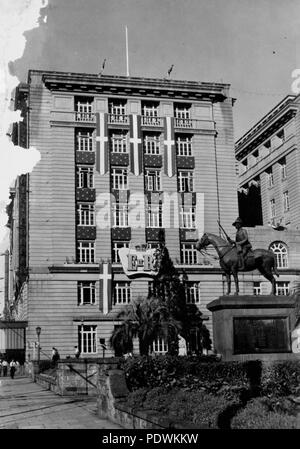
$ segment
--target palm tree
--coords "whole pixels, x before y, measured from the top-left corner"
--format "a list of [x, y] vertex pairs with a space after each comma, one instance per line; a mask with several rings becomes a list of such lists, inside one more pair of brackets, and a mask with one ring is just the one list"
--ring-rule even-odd
[[166, 340], [170, 339], [170, 335], [177, 335], [181, 330], [181, 323], [172, 316], [166, 304], [158, 298], [151, 296], [144, 299], [140, 298], [134, 302], [126, 309], [120, 312], [117, 318], [123, 321], [121, 325], [114, 331], [110, 339], [110, 343], [116, 352], [120, 352], [124, 353], [131, 352], [133, 348], [133, 339], [138, 337], [139, 343], [140, 355], [148, 355], [151, 349], [152, 345], [156, 338], [160, 337]]

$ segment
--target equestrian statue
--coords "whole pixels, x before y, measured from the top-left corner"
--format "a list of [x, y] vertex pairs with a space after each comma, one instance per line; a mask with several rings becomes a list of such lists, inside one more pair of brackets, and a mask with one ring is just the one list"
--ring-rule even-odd
[[231, 291], [231, 275], [233, 275], [236, 289], [235, 294], [239, 295], [239, 289], [238, 272], [247, 272], [257, 269], [265, 278], [271, 282], [272, 286], [271, 294], [276, 295], [276, 284], [274, 275], [279, 276], [277, 269], [275, 256], [272, 251], [263, 249], [257, 249], [253, 250], [249, 240], [247, 231], [243, 227], [242, 220], [238, 217], [232, 225], [237, 229], [235, 241], [232, 240], [226, 233], [219, 222], [218, 223], [220, 228], [226, 237], [226, 240], [216, 235], [209, 233], [204, 233], [201, 239], [197, 241], [196, 249], [201, 252], [209, 245], [213, 246], [218, 253], [220, 265], [225, 273], [227, 282], [227, 290], [226, 294], [229, 295]]

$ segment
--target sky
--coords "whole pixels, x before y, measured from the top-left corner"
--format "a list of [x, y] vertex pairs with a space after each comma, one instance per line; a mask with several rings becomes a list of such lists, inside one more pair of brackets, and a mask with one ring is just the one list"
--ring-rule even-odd
[[[125, 25], [128, 29], [130, 76], [164, 78], [173, 63], [172, 79], [230, 83], [231, 87], [231, 96], [237, 99], [234, 108], [234, 127], [236, 140], [283, 98], [292, 92], [293, 72], [300, 67], [300, 0], [61, 0], [0, 0], [0, 152], [0, 254], [5, 248], [8, 238], [3, 239], [7, 230], [4, 226], [7, 220], [4, 210], [8, 201], [9, 187], [17, 175], [31, 170], [40, 157], [38, 149], [25, 150], [13, 148], [6, 133], [10, 123], [18, 119], [18, 113], [8, 109], [13, 89], [19, 81], [26, 82], [29, 69], [51, 70], [86, 73], [99, 73], [103, 62], [106, 58], [105, 75], [126, 75], [125, 40]], [[3, 262], [4, 258], [0, 256], [0, 278]]]

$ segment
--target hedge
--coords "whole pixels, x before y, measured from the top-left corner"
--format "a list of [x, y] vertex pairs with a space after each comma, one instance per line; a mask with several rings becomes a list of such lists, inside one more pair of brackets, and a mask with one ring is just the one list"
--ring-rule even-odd
[[166, 355], [154, 357], [134, 357], [126, 360], [124, 367], [128, 388], [132, 391], [139, 388], [153, 388], [161, 386], [168, 388], [173, 388], [177, 387], [192, 390], [198, 389], [211, 393], [228, 393], [229, 396], [235, 393], [249, 388], [257, 390], [260, 395], [283, 396], [300, 393], [300, 361], [278, 362], [270, 364], [264, 364], [260, 361], [236, 362], [221, 362], [212, 357], [205, 357], [189, 356], [179, 357]]

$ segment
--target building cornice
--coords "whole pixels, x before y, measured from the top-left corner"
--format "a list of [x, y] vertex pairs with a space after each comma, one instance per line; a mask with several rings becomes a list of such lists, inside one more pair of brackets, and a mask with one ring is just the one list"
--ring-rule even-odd
[[192, 100], [204, 100], [213, 102], [224, 101], [228, 96], [230, 84], [207, 82], [203, 82], [148, 78], [104, 75], [77, 73], [58, 72], [30, 70], [28, 76], [29, 84], [32, 75], [37, 74], [41, 75], [44, 83], [50, 90], [68, 91], [81, 93], [93, 94], [116, 95], [146, 97], [157, 97], [168, 98], [191, 101]]
[[295, 101], [296, 96], [289, 95], [265, 116], [245, 134], [236, 142], [235, 147], [236, 158], [240, 160], [255, 148], [269, 138], [277, 130], [294, 117], [298, 110], [298, 107]]

